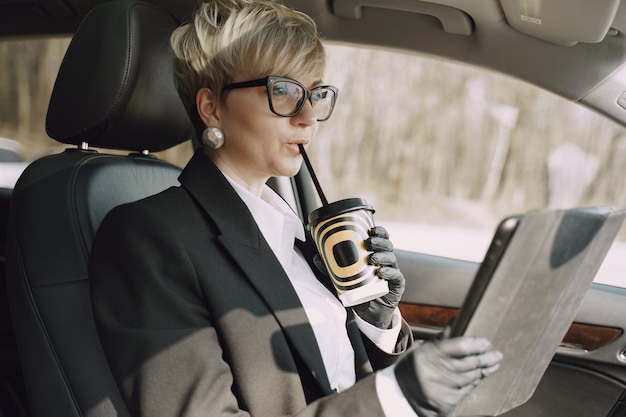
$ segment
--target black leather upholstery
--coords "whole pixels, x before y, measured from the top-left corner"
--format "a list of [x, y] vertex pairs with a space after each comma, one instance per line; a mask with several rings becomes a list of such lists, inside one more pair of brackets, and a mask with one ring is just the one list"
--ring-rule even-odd
[[[87, 263], [93, 237], [103, 217], [113, 206], [148, 196], [178, 183], [179, 168], [139, 152], [128, 156], [106, 154], [79, 148], [48, 156], [31, 163], [18, 181], [12, 195], [7, 243], [7, 289], [31, 416], [76, 416], [103, 417], [128, 415], [108, 367], [95, 330], [88, 289]], [[61, 67], [50, 104], [47, 121], [48, 134], [65, 143], [80, 144], [87, 141], [92, 145], [129, 150], [161, 150], [185, 141], [191, 136], [192, 128], [174, 89], [167, 43], [168, 35], [177, 23], [167, 14], [146, 3], [123, 1], [115, 1], [99, 6], [89, 14], [75, 35]]]
[[26, 409], [26, 402], [21, 369], [18, 362], [17, 349], [13, 327], [8, 306], [8, 300], [6, 286], [5, 261], [5, 239], [8, 220], [8, 213], [12, 189], [0, 188], [0, 314], [0, 417], [24, 417], [28, 415]]
[[78, 145], [82, 142], [88, 142], [91, 146], [139, 151], [148, 150], [156, 152], [166, 149], [189, 138], [190, 124], [176, 91], [172, 87], [172, 73], [169, 34], [175, 24], [169, 15], [147, 4], [119, 3], [102, 6], [89, 13], [81, 24], [66, 53], [52, 93], [46, 123], [46, 128], [49, 136], [63, 143]]

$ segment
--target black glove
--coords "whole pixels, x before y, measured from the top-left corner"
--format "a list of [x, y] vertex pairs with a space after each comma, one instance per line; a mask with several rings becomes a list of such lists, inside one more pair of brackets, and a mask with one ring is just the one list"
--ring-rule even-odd
[[354, 306], [353, 309], [362, 319], [375, 326], [382, 329], [389, 329], [393, 313], [399, 303], [405, 288], [405, 278], [398, 268], [397, 259], [393, 251], [393, 245], [389, 238], [388, 232], [382, 226], [376, 226], [368, 231], [370, 236], [365, 242], [366, 249], [375, 252], [370, 255], [369, 260], [371, 264], [380, 266], [377, 270], [377, 275], [388, 282], [389, 292], [385, 295], [369, 302]]
[[502, 359], [502, 354], [498, 351], [494, 350], [490, 342], [484, 338], [464, 337], [449, 339], [437, 339], [428, 341], [407, 353], [396, 363], [395, 374], [401, 390], [416, 413], [421, 417], [444, 417], [449, 415], [456, 407], [478, 384], [482, 379], [496, 372]]

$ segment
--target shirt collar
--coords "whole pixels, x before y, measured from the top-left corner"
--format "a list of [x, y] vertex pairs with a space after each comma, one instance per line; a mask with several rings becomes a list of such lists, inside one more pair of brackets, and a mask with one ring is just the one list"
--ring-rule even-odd
[[304, 227], [300, 219], [289, 205], [273, 190], [269, 186], [265, 185], [260, 198], [236, 182], [226, 175], [224, 175], [237, 193], [247, 206], [265, 239], [278, 258], [286, 261], [290, 260], [293, 249], [294, 239], [305, 241]]

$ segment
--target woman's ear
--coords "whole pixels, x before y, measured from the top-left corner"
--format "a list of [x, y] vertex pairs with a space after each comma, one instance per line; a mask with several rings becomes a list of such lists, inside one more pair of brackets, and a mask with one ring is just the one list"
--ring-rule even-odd
[[219, 127], [218, 104], [215, 100], [213, 92], [207, 88], [201, 88], [196, 95], [196, 107], [200, 118], [205, 125], [206, 126], [212, 126]]

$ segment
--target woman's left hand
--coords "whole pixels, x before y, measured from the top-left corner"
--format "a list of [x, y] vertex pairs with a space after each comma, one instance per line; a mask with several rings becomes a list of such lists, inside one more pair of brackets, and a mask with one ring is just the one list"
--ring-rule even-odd
[[375, 326], [382, 329], [386, 329], [390, 328], [393, 313], [398, 305], [405, 288], [405, 279], [402, 273], [398, 268], [397, 259], [393, 251], [393, 244], [389, 239], [389, 235], [386, 229], [380, 226], [376, 226], [368, 231], [370, 236], [365, 242], [366, 249], [374, 252], [370, 255], [369, 262], [378, 266], [377, 275], [388, 282], [389, 290], [387, 294], [369, 302], [357, 305], [352, 308], [362, 319]]

